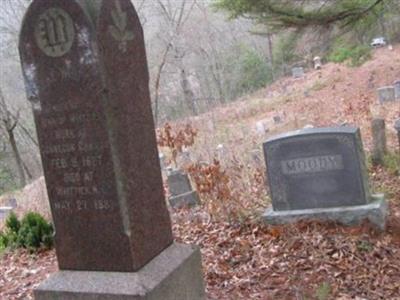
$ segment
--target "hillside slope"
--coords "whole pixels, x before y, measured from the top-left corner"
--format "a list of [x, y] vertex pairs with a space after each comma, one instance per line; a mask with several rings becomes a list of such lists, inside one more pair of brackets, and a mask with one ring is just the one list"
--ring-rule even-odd
[[[210, 136], [219, 135], [213, 131], [224, 130], [236, 143], [244, 136], [255, 135], [255, 125], [257, 121], [264, 122], [269, 130], [269, 134], [279, 133], [288, 130], [300, 128], [307, 124], [318, 126], [334, 126], [346, 123], [360, 127], [366, 148], [370, 149], [370, 122], [372, 118], [379, 117], [385, 118], [387, 126], [388, 143], [393, 148], [397, 143], [393, 125], [395, 119], [400, 117], [400, 102], [394, 102], [380, 105], [377, 98], [376, 89], [383, 86], [392, 85], [394, 81], [400, 79], [400, 44], [392, 50], [385, 48], [374, 50], [371, 60], [359, 67], [349, 67], [344, 64], [327, 63], [319, 70], [309, 70], [303, 78], [297, 79], [289, 77], [280, 79], [272, 85], [253, 94], [245, 97], [241, 100], [216, 109], [208, 113], [190, 120], [206, 131], [207, 141]], [[279, 115], [284, 122], [276, 126], [272, 121], [274, 115]], [[211, 122], [208, 120], [214, 120], [214, 126], [203, 126]], [[215, 141], [216, 145], [225, 141]], [[236, 134], [236, 133], [246, 131], [242, 134]]]

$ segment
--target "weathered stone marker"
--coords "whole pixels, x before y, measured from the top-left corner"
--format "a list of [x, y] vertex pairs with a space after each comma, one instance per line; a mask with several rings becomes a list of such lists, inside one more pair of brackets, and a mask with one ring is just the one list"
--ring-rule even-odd
[[167, 179], [169, 190], [171, 196], [169, 200], [170, 205], [175, 208], [186, 207], [184, 206], [191, 207], [200, 204], [200, 201], [198, 196], [197, 191], [192, 190], [192, 187], [188, 175], [180, 170], [173, 170], [169, 172]]
[[379, 118], [372, 120], [372, 124], [371, 125], [373, 142], [372, 157], [372, 163], [376, 165], [380, 164], [381, 165], [383, 164], [385, 153], [386, 155], [386, 138], [385, 125], [385, 121], [386, 120]]
[[[134, 280], [125, 299], [155, 299], [161, 285], [168, 279], [169, 284], [163, 288], [166, 299], [203, 299], [203, 291], [199, 251], [190, 247], [173, 244], [171, 225], [164, 197], [148, 88], [149, 81], [142, 29], [136, 13], [129, 0], [110, 0], [104, 1], [82, 0], [35, 0], [28, 9], [22, 26], [19, 49], [28, 98], [32, 104], [52, 214], [56, 232], [56, 249], [60, 270], [73, 270], [59, 272], [36, 290], [35, 295], [37, 299], [70, 299], [66, 294], [73, 295], [79, 299], [102, 299], [108, 297], [122, 297], [123, 289], [117, 287], [131, 284], [130, 280]], [[104, 271], [88, 273], [93, 282], [85, 280], [78, 271]], [[103, 286], [109, 275], [114, 284]], [[175, 285], [183, 280], [186, 284], [179, 290]], [[158, 268], [162, 268], [156, 276], [151, 273]], [[189, 278], [187, 272], [194, 272]]]
[[304, 76], [304, 71], [303, 67], [296, 67], [292, 68], [292, 76], [295, 78], [300, 78]]
[[317, 56], [313, 58], [314, 68], [316, 70], [320, 70], [322, 68], [322, 64], [321, 59], [319, 56]]
[[8, 216], [13, 210], [13, 207], [9, 206], [4, 206], [0, 207], [0, 221], [5, 220]]
[[395, 95], [396, 99], [400, 99], [400, 80], [396, 80], [398, 81], [395, 81], [393, 85], [394, 85], [395, 93]]
[[282, 121], [282, 119], [280, 115], [275, 115], [274, 117], [273, 115], [273, 120], [274, 124], [280, 124]]
[[387, 102], [391, 102], [395, 101], [396, 97], [395, 96], [395, 90], [393, 86], [386, 86], [384, 87], [378, 88], [377, 90], [379, 102], [381, 104], [383, 104]]
[[398, 140], [399, 146], [399, 153], [400, 151], [400, 119], [399, 117], [396, 121], [395, 119], [394, 127], [397, 133]]
[[264, 143], [264, 152], [266, 159], [268, 179], [272, 196], [272, 206], [263, 216], [266, 221], [273, 224], [289, 222], [307, 218], [330, 219], [349, 224], [355, 223], [366, 217], [382, 229], [385, 223], [386, 203], [382, 197], [375, 201], [369, 192], [367, 174], [363, 149], [359, 130], [351, 127], [339, 127], [337, 128], [327, 128], [305, 129], [277, 136]]

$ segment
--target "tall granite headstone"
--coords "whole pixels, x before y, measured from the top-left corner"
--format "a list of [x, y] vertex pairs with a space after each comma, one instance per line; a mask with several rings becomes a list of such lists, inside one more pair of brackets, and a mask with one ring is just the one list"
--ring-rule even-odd
[[[104, 271], [90, 273], [98, 282], [88, 284], [101, 284], [101, 274], [115, 274], [115, 280], [123, 282], [133, 274], [146, 286], [147, 275], [140, 274], [162, 260], [162, 254], [168, 252], [172, 262], [184, 265], [188, 262], [172, 257], [186, 251], [186, 258], [197, 256], [197, 264], [200, 258], [196, 250], [189, 251], [183, 246], [173, 245], [171, 224], [164, 197], [148, 86], [149, 78], [142, 30], [137, 14], [129, 0], [35, 0], [28, 9], [22, 25], [19, 48], [28, 99], [32, 104], [52, 214], [56, 232], [55, 238], [56, 250], [60, 270], [85, 271]], [[83, 282], [79, 272], [61, 272], [36, 292], [38, 299], [62, 299], [58, 280]], [[81, 294], [99, 298], [120, 291], [110, 288], [93, 295], [86, 285], [76, 291], [72, 284], [70, 291], [85, 299]], [[201, 273], [198, 266], [194, 266], [199, 280], [193, 283], [195, 299], [201, 299]], [[170, 299], [188, 299], [183, 296]], [[119, 272], [130, 272], [127, 276]]]
[[266, 221], [272, 223], [281, 223], [306, 218], [324, 218], [336, 220], [345, 223], [355, 223], [364, 218], [368, 218], [382, 228], [384, 225], [386, 205], [383, 198], [376, 200], [369, 192], [367, 173], [364, 154], [359, 129], [350, 127], [339, 127], [337, 128], [321, 128], [305, 129], [273, 137], [264, 143], [264, 152], [266, 160], [268, 179], [272, 196], [272, 206], [264, 216]]

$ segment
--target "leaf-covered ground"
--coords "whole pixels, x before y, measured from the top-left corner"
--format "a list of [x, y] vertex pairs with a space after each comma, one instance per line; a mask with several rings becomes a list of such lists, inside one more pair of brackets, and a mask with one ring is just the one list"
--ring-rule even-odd
[[[400, 177], [391, 175], [378, 167], [372, 174], [376, 183], [394, 186], [387, 229], [384, 233], [376, 232], [368, 223], [355, 227], [345, 227], [334, 224], [323, 224], [312, 222], [306, 222], [283, 226], [267, 226], [260, 223], [255, 219], [250, 219], [241, 224], [232, 225], [226, 222], [213, 220], [200, 208], [190, 211], [183, 210], [171, 213], [176, 241], [185, 243], [196, 244], [201, 247], [204, 272], [208, 297], [213, 300], [234, 299], [373, 299], [400, 299]], [[4, 252], [0, 259], [0, 299], [32, 299], [32, 289], [52, 273], [57, 271], [57, 264], [54, 250], [35, 254], [22, 250]]]
[[[195, 215], [181, 212], [179, 216], [180, 221], [174, 225], [177, 240], [186, 243], [194, 243], [201, 246], [204, 272], [207, 285], [207, 293], [210, 299], [400, 299], [400, 222], [391, 218], [387, 233], [377, 234], [366, 225], [354, 228], [345, 228], [331, 224], [303, 223], [296, 226], [272, 227], [249, 224], [234, 226], [221, 222], [209, 222]], [[0, 264], [0, 299], [32, 299], [32, 289], [49, 275], [57, 270], [56, 260], [54, 251], [50, 251], [33, 254], [21, 250], [3, 254]], [[392, 210], [400, 214], [399, 208]]]

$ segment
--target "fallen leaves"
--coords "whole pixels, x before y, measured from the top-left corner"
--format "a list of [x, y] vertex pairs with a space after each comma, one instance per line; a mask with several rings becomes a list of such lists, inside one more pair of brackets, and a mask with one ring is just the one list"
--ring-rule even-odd
[[25, 250], [15, 250], [13, 251], [8, 251], [5, 253], [0, 255], [0, 300], [29, 299], [33, 299], [32, 290], [51, 274], [57, 270], [57, 265], [54, 251], [47, 251], [31, 254]]
[[[318, 293], [324, 293], [329, 289], [329, 297], [321, 299], [400, 299], [400, 245], [392, 243], [395, 238], [391, 232], [397, 221], [391, 217], [387, 233], [376, 233], [367, 223], [357, 227], [344, 227], [333, 224], [324, 224], [316, 222], [304, 222], [292, 225], [273, 227], [263, 225], [256, 222], [250, 222], [237, 226], [215, 221], [205, 223], [198, 219], [186, 216], [198, 212], [181, 211], [174, 214], [179, 216], [179, 223], [174, 222], [174, 231], [177, 239], [182, 242], [197, 243], [201, 248], [208, 294], [211, 299], [318, 299]], [[202, 231], [202, 234], [195, 237], [189, 233]], [[392, 211], [400, 210], [393, 204]]]
[[[392, 216], [389, 221], [388, 231], [380, 234], [375, 232], [366, 224], [356, 227], [347, 228], [333, 224], [324, 224], [316, 222], [304, 222], [294, 225], [271, 227], [252, 221], [240, 225], [211, 219], [204, 216], [204, 211], [199, 208], [191, 211], [187, 210], [176, 211], [172, 214], [174, 234], [178, 242], [196, 244], [201, 247], [204, 272], [209, 299], [306, 299], [318, 299], [318, 295], [328, 294], [328, 299], [400, 299], [400, 244], [392, 243], [397, 237], [393, 235], [393, 227], [400, 226]], [[50, 274], [58, 270], [54, 251], [41, 252], [33, 255], [23, 250], [4, 253], [0, 260], [0, 299], [32, 299], [32, 290]], [[392, 210], [398, 212], [400, 208], [392, 204]]]

